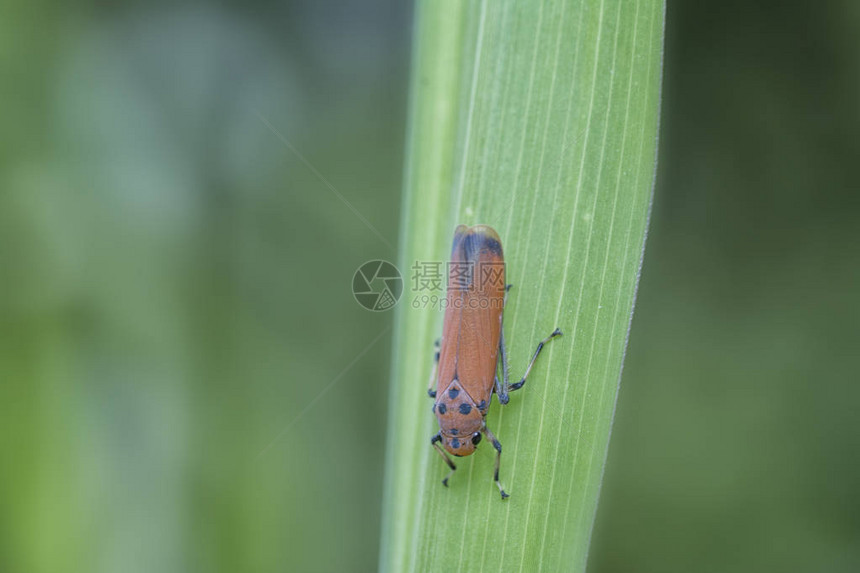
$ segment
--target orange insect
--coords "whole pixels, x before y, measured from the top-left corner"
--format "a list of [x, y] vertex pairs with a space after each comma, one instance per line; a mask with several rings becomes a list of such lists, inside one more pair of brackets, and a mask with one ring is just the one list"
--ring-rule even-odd
[[431, 438], [431, 443], [451, 469], [442, 482], [446, 486], [457, 466], [446, 452], [459, 457], [471, 455], [484, 434], [497, 451], [494, 478], [503, 499], [509, 497], [499, 482], [499, 469], [502, 446], [487, 426], [486, 418], [493, 391], [497, 394], [500, 405], [508, 404], [509, 392], [521, 388], [544, 345], [563, 333], [557, 328], [539, 343], [521, 380], [513, 384], [509, 384], [507, 360], [502, 321], [507, 292], [511, 285], [506, 285], [503, 251], [498, 234], [490, 226], [478, 225], [470, 228], [461, 224], [455, 231], [450, 261], [442, 340], [437, 342], [434, 368], [427, 394], [436, 399], [433, 408], [441, 430]]

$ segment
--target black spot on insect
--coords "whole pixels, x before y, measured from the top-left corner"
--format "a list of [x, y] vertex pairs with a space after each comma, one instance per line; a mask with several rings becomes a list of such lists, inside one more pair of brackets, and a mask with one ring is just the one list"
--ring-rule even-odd
[[459, 449], [461, 444], [460, 445], [460, 441], [456, 438], [453, 438], [451, 442], [451, 447], [454, 449]]
[[481, 410], [482, 410], [486, 409], [487, 405], [487, 404], [486, 400], [480, 400], [482, 401], [478, 404], [478, 408]]
[[450, 399], [455, 399], [459, 394], [459, 389], [455, 387], [449, 388], [448, 395]]
[[[478, 257], [484, 238], [476, 234], [471, 234], [466, 236], [463, 242], [463, 260], [471, 262], [475, 261]], [[467, 287], [472, 285], [474, 270], [473, 265], [466, 265], [462, 270], [463, 275], [461, 278], [465, 284], [462, 286]]]
[[437, 408], [438, 413], [443, 415], [446, 413], [447, 409], [446, 405], [443, 403], [439, 403], [438, 406], [438, 410]]
[[485, 237], [484, 242], [485, 248], [492, 253], [498, 256], [502, 256], [502, 250], [501, 245], [496, 239], [489, 237]]
[[471, 411], [472, 408], [470, 404], [466, 403], [461, 403], [459, 406], [459, 412], [464, 415], [468, 415]]
[[480, 442], [481, 440], [481, 436], [480, 432], [475, 432], [471, 438], [472, 444], [477, 446]]
[[449, 431], [450, 434], [455, 436], [459, 434], [459, 430], [455, 428], [451, 429]]

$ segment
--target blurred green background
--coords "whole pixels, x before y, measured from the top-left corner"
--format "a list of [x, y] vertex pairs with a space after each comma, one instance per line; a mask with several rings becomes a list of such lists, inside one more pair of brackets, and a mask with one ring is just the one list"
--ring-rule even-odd
[[596, 572], [813, 571], [860, 571], [860, 359], [860, 177], [860, 2], [798, 2], [729, 1], [714, 3], [669, 2], [667, 17], [660, 158], [654, 208], [589, 563]]
[[[367, 259], [395, 259], [404, 145], [412, 8], [397, 2], [72, 3], [12, 0], [0, 7], [0, 479], [0, 572], [73, 571], [370, 571], [376, 569], [382, 487], [386, 416], [391, 313], [368, 313], [349, 293], [354, 270]], [[858, 363], [860, 88], [860, 4], [846, 0], [789, 5], [779, 2], [672, 3], [668, 9], [660, 161], [650, 235], [590, 560], [591, 571], [860, 571], [860, 449]], [[379, 232], [380, 238], [337, 196], [339, 192]]]

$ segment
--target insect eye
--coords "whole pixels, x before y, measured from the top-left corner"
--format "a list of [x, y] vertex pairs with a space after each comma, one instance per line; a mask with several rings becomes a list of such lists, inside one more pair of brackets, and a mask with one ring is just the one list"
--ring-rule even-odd
[[479, 444], [481, 440], [481, 436], [480, 432], [477, 432], [472, 435], [471, 441], [473, 445], [477, 445]]

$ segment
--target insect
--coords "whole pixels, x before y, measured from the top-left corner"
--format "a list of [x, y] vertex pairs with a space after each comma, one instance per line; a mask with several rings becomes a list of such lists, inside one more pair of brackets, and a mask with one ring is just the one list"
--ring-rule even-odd
[[507, 359], [503, 329], [503, 311], [510, 285], [505, 283], [505, 268], [501, 242], [495, 230], [485, 224], [469, 227], [460, 224], [455, 230], [449, 267], [442, 339], [436, 343], [435, 362], [427, 393], [435, 400], [432, 408], [441, 429], [431, 439], [431, 444], [451, 469], [442, 482], [446, 486], [457, 466], [448, 454], [459, 457], [472, 455], [484, 435], [496, 450], [494, 479], [503, 500], [509, 496], [499, 483], [499, 470], [502, 445], [485, 423], [493, 392], [503, 406], [509, 402], [509, 393], [522, 387], [544, 345], [563, 333], [557, 328], [539, 343], [521, 380], [513, 384], [509, 382]]

